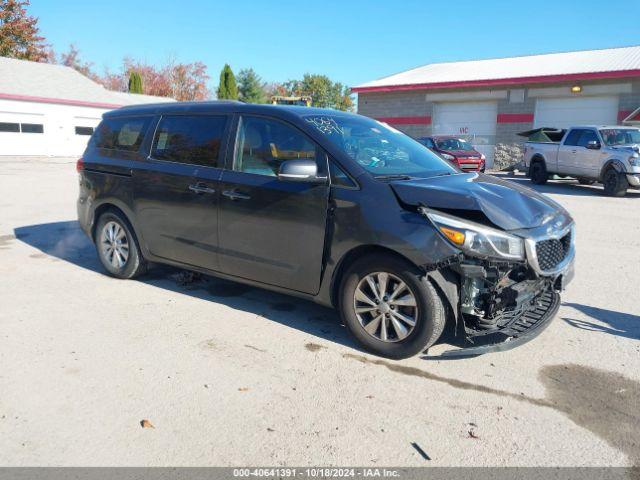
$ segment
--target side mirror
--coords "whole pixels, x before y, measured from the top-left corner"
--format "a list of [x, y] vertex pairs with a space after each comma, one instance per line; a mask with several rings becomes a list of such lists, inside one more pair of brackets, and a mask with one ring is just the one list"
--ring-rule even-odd
[[280, 166], [278, 174], [278, 179], [284, 181], [312, 183], [323, 183], [328, 179], [325, 177], [319, 177], [318, 174], [317, 164], [314, 160], [299, 159], [295, 160], [284, 161]]
[[593, 141], [589, 141], [586, 145], [586, 148], [589, 149], [597, 150], [601, 148], [601, 143], [595, 140], [591, 140]]

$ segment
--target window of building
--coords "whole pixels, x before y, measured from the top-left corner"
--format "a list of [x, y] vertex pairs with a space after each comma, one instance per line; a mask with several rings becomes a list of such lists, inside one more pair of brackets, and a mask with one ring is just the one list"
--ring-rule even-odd
[[0, 132], [20, 132], [20, 127], [18, 123], [17, 123], [0, 122]]
[[75, 134], [78, 135], [90, 136], [94, 133], [94, 129], [93, 127], [75, 126]]
[[271, 176], [276, 176], [282, 162], [295, 159], [307, 159], [316, 160], [316, 146], [301, 132], [293, 127], [281, 122], [259, 117], [243, 117], [238, 128], [234, 164], [234, 170], [249, 173]]
[[21, 129], [22, 133], [44, 133], [44, 129], [42, 124], [21, 123]]
[[152, 151], [153, 159], [208, 166], [216, 166], [219, 158], [221, 144], [227, 121], [227, 116], [197, 115], [175, 115], [173, 116], [163, 116], [157, 128]]
[[119, 118], [118, 117], [103, 120], [97, 129], [96, 142], [96, 146], [99, 148], [130, 151], [137, 151], [141, 145], [151, 120], [151, 117], [125, 117]]

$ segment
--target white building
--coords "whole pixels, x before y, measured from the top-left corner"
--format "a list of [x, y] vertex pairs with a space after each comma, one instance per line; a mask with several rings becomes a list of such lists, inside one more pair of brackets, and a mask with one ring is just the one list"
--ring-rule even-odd
[[168, 98], [111, 91], [91, 80], [70, 67], [0, 57], [0, 156], [15, 155], [79, 156], [83, 153], [89, 137], [105, 112], [125, 105], [175, 101]]
[[424, 137], [432, 135], [457, 135], [466, 138], [487, 156], [487, 166], [491, 167], [494, 151], [504, 145], [516, 145], [526, 141], [516, 133], [539, 127], [565, 128], [582, 124], [610, 124], [640, 122], [640, 45], [622, 48], [569, 52], [483, 60], [429, 64], [354, 87], [352, 91], [358, 93], [358, 112], [391, 124], [415, 137]]

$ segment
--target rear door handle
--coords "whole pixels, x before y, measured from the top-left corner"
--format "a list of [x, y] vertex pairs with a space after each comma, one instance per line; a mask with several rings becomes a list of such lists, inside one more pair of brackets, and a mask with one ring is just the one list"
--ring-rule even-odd
[[188, 189], [193, 192], [197, 194], [206, 194], [204, 193], [210, 194], [215, 193], [215, 189], [205, 186], [207, 185], [202, 183], [199, 183], [195, 184], [189, 185]]
[[227, 190], [222, 192], [222, 195], [231, 199], [232, 200], [248, 200], [252, 198], [249, 195], [239, 192], [235, 190]]

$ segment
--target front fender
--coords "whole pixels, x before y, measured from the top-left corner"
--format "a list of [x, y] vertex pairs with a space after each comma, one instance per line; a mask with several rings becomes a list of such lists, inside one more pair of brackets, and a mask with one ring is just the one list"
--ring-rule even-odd
[[621, 159], [617, 158], [609, 158], [605, 163], [600, 172], [599, 180], [602, 180], [605, 172], [610, 168], [614, 168], [618, 172], [623, 173], [627, 171], [624, 163]]

